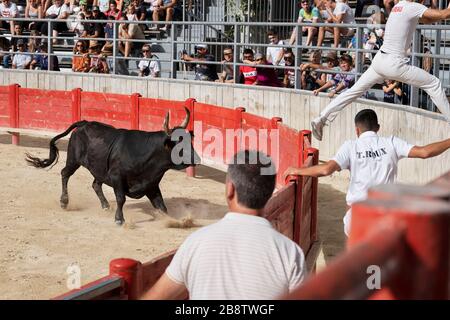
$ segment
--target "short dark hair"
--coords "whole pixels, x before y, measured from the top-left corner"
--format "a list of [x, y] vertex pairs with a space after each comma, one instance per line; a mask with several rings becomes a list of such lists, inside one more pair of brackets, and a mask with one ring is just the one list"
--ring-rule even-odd
[[269, 29], [267, 33], [268, 36], [278, 36], [278, 32], [274, 29]]
[[250, 54], [254, 56], [254, 51], [252, 49], [248, 48], [246, 48], [246, 50], [245, 48], [243, 52], [244, 56], [246, 54]]
[[359, 111], [355, 117], [355, 125], [364, 131], [377, 131], [379, 128], [378, 120], [377, 115], [374, 110], [370, 109], [364, 109], [360, 111]]
[[270, 198], [274, 190], [275, 186], [276, 172], [270, 157], [263, 153], [256, 151], [243, 150], [239, 152], [233, 157], [233, 161], [228, 165], [228, 176], [235, 188], [237, 196], [238, 203], [250, 209], [262, 209]]
[[342, 54], [339, 59], [339, 63], [346, 62], [350, 65], [353, 65], [353, 59], [350, 55], [346, 54]]

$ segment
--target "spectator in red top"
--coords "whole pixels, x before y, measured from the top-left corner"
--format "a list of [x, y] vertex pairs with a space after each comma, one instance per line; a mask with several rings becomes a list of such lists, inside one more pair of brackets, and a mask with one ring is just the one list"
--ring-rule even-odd
[[120, 19], [122, 15], [122, 11], [120, 11], [117, 7], [117, 3], [113, 0], [109, 2], [109, 10], [105, 13], [106, 17], [112, 16], [115, 17], [115, 20], [119, 20]]
[[[256, 81], [257, 75], [256, 69], [255, 67], [250, 65], [246, 66], [240, 66], [239, 69], [239, 83], [247, 84], [248, 85], [252, 85]], [[246, 63], [253, 63], [254, 61], [254, 53], [252, 49], [245, 49], [243, 53], [243, 62]]]
[[[277, 73], [274, 68], [265, 68], [257, 67], [257, 78], [254, 84], [256, 85], [276, 87], [280, 87], [280, 83], [278, 79]], [[255, 59], [256, 65], [272, 66], [272, 64], [268, 62], [267, 62], [266, 58], [263, 54], [259, 53], [255, 54]]]

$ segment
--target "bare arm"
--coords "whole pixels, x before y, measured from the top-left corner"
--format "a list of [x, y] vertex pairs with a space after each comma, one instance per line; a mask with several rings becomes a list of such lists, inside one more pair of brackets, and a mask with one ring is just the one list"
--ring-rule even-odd
[[332, 174], [337, 171], [341, 170], [340, 166], [332, 159], [324, 164], [322, 164], [310, 167], [302, 168], [289, 167], [284, 174], [284, 178], [290, 175], [299, 175], [304, 176], [319, 177], [328, 176]]
[[146, 293], [140, 299], [149, 300], [177, 300], [184, 299], [188, 296], [188, 292], [185, 286], [182, 284], [177, 283], [172, 280], [164, 273], [152, 288]]
[[422, 17], [420, 20], [421, 23], [423, 23], [427, 24], [437, 22], [443, 20], [449, 19], [450, 17], [450, 3], [447, 9], [440, 10], [434, 9], [428, 9], [424, 12]]
[[427, 146], [414, 146], [410, 151], [408, 155], [409, 158], [420, 158], [425, 159], [429, 158], [434, 157], [441, 154], [450, 148], [450, 138], [445, 140], [426, 145]]

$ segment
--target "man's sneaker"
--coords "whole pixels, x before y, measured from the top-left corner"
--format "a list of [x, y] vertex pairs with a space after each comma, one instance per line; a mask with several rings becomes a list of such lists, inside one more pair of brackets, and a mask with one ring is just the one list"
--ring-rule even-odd
[[313, 135], [317, 140], [322, 141], [323, 129], [325, 122], [324, 122], [319, 118], [317, 118], [312, 121], [311, 122], [311, 126]]

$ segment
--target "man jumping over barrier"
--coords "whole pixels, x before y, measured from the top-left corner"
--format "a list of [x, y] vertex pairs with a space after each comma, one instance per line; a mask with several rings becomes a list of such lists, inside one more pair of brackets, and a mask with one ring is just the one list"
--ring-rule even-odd
[[333, 121], [337, 115], [337, 113], [350, 103], [362, 95], [376, 83], [383, 83], [385, 79], [395, 80], [412, 85], [424, 90], [431, 98], [434, 103], [450, 124], [450, 105], [439, 79], [420, 68], [408, 64], [409, 60], [407, 56], [407, 52], [411, 46], [414, 32], [419, 21], [425, 23], [431, 23], [445, 20], [450, 18], [450, 3], [448, 8], [443, 10], [430, 9], [419, 3], [415, 3], [411, 0], [404, 0], [394, 6], [387, 22], [385, 31], [384, 42], [369, 68], [351, 88], [334, 99], [320, 114], [318, 118], [314, 119], [311, 123], [313, 133], [315, 138], [321, 141], [322, 139], [323, 128], [327, 121]]
[[[450, 148], [450, 139], [445, 140], [423, 146], [414, 146], [394, 136], [386, 137], [381, 137], [377, 135], [379, 128], [378, 119], [375, 111], [368, 109], [364, 109], [355, 116], [355, 120], [356, 132], [358, 139], [346, 141], [340, 148], [334, 158], [326, 163], [306, 168], [298, 168], [290, 167], [285, 171], [284, 176], [293, 175], [297, 175], [317, 177], [328, 176], [336, 172], [347, 168], [350, 172], [350, 183], [346, 198], [347, 203], [349, 207], [356, 202], [365, 200], [369, 188], [380, 184], [393, 183], [396, 177], [398, 161], [403, 158], [419, 158], [426, 159], [439, 155]], [[344, 218], [344, 232], [348, 236], [350, 230], [351, 212], [349, 208]]]

